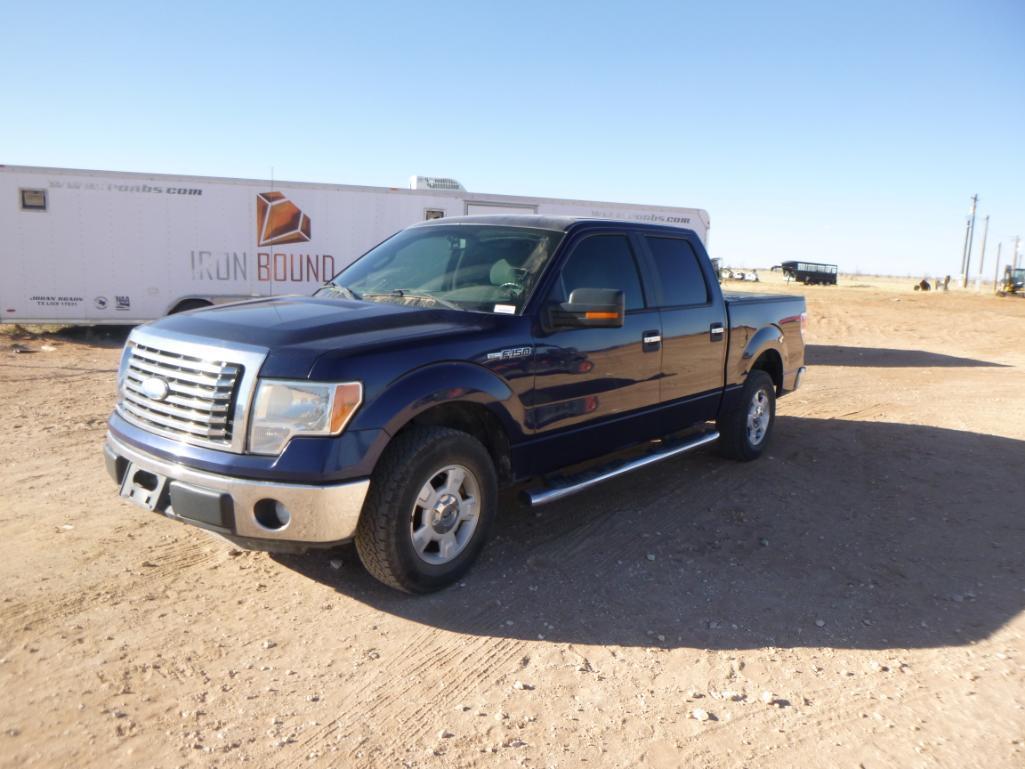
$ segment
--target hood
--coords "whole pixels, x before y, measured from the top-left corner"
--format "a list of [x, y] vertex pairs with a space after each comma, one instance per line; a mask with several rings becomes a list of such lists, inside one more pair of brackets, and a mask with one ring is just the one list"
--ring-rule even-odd
[[318, 358], [326, 353], [349, 355], [371, 348], [377, 350], [414, 341], [418, 346], [430, 339], [483, 331], [493, 324], [492, 315], [441, 308], [420, 308], [390, 303], [349, 300], [338, 298], [291, 297], [286, 296], [215, 307], [169, 316], [152, 324], [155, 328], [225, 342], [237, 342], [269, 348], [268, 357], [261, 371], [262, 377], [305, 378]]

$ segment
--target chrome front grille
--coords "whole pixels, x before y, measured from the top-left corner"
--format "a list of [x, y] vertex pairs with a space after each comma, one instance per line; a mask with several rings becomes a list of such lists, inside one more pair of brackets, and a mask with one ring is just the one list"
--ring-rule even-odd
[[120, 408], [126, 419], [150, 431], [196, 445], [230, 449], [234, 446], [235, 402], [245, 367], [240, 363], [195, 356], [173, 351], [169, 347], [130, 342], [131, 348], [122, 386]]

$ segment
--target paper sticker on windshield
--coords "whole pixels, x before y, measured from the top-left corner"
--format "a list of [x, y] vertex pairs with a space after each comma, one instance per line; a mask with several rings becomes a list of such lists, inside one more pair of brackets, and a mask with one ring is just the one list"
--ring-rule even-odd
[[506, 304], [496, 304], [493, 311], [496, 313], [511, 314], [515, 314], [516, 310], [515, 306]]

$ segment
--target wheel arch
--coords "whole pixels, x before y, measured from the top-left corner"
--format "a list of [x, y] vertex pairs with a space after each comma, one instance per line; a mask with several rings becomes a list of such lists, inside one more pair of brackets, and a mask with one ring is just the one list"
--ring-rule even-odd
[[744, 368], [743, 373], [745, 380], [752, 370], [762, 370], [769, 374], [773, 381], [777, 394], [782, 392], [785, 353], [783, 332], [776, 325], [764, 327], [751, 337], [742, 356], [742, 361]]
[[389, 437], [389, 444], [402, 432], [414, 426], [445, 426], [465, 432], [480, 440], [492, 457], [501, 482], [512, 479], [510, 442], [519, 434], [523, 419], [518, 399], [506, 382], [481, 366], [463, 363], [434, 364], [417, 370], [388, 386], [358, 418], [354, 428], [372, 427], [383, 428]]
[[769, 374], [774, 384], [777, 395], [781, 393], [783, 388], [783, 366], [781, 354], [777, 349], [768, 349], [763, 352], [755, 361], [752, 365], [750, 371], [761, 370]]
[[445, 426], [471, 435], [481, 442], [491, 457], [501, 482], [506, 483], [511, 481], [513, 477], [509, 436], [498, 417], [486, 406], [481, 403], [469, 401], [454, 401], [431, 407], [419, 413], [402, 426], [397, 435], [409, 429], [419, 426]]

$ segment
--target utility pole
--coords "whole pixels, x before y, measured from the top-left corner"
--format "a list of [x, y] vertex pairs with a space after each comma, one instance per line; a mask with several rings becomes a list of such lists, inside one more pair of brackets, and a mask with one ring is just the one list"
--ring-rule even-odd
[[977, 204], [979, 196], [976, 194], [971, 197], [972, 202], [967, 234], [967, 241], [963, 263], [963, 288], [967, 288], [968, 282], [968, 273], [970, 265], [970, 255], [974, 233], [974, 229]]
[[994, 279], [994, 291], [997, 292], [1000, 290], [999, 282], [999, 273], [1001, 253], [1002, 243], [998, 241]]
[[983, 273], [987, 239], [990, 216], [988, 214], [984, 220], [984, 229], [980, 251], [980, 259], [978, 273], [980, 281]]
[[959, 274], [963, 274], [965, 270], [965, 256], [968, 249], [968, 245], [970, 225], [970, 218], [966, 218], [964, 240], [962, 250], [962, 260]]

